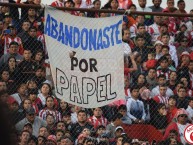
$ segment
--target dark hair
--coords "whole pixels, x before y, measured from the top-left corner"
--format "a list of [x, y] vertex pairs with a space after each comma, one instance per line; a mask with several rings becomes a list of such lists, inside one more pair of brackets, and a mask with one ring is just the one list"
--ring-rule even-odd
[[193, 102], [193, 100], [192, 96], [190, 99], [189, 97], [189, 104], [192, 100]]
[[168, 100], [172, 99], [176, 101], [177, 101], [176, 97], [177, 96], [174, 95], [170, 96]]
[[167, 61], [168, 63], [168, 58], [166, 56], [162, 56], [158, 61], [159, 64], [164, 61]]
[[131, 94], [132, 92], [132, 91], [137, 89], [138, 90], [139, 90], [139, 86], [137, 85], [132, 85], [130, 89]]
[[17, 42], [13, 41], [9, 44], [9, 48], [11, 45], [15, 45], [19, 46], [19, 44]]
[[85, 113], [87, 115], [86, 111], [84, 110], [79, 110], [77, 114], [81, 113]]
[[40, 91], [41, 89], [43, 86], [43, 85], [47, 85], [49, 88], [50, 89], [48, 94], [51, 95], [52, 95], [52, 89], [49, 83], [43, 83], [41, 86]]
[[139, 27], [143, 27], [141, 26], [145, 27], [145, 24], [144, 23], [140, 23], [137, 25], [137, 29], [139, 29]]
[[164, 105], [165, 107], [167, 106], [163, 103], [159, 103], [157, 106], [157, 110], [161, 109]]
[[162, 78], [166, 79], [166, 76], [164, 74], [160, 74], [157, 78], [159, 79]]
[[35, 136], [31, 136], [29, 140], [28, 141], [29, 144], [32, 139], [35, 143], [36, 144], [37, 144], [37, 140]]
[[57, 129], [55, 132], [55, 136], [58, 132], [62, 132], [64, 135], [64, 131], [61, 129]]
[[131, 4], [129, 8], [129, 10], [132, 6], [133, 7], [137, 8], [135, 4]]
[[99, 0], [94, 0], [93, 3], [94, 6], [96, 2], [102, 2]]
[[33, 94], [37, 95], [38, 93], [38, 89], [28, 89], [28, 95]]
[[126, 29], [122, 29], [122, 36], [124, 36], [124, 32], [127, 31], [131, 32], [130, 31], [129, 28], [124, 28]]
[[185, 1], [184, 0], [180, 0], [177, 2], [177, 6], [178, 5], [181, 3], [185, 3]]
[[29, 30], [30, 32], [32, 29], [36, 31], [37, 33], [37, 28], [34, 26], [30, 27]]
[[162, 34], [161, 37], [162, 39], [163, 36], [167, 36], [170, 37], [169, 33], [166, 32]]
[[116, 119], [120, 119], [124, 116], [120, 113], [115, 114], [112, 118], [112, 121], [115, 121]]
[[136, 41], [140, 38], [145, 40], [144, 36], [142, 35], [137, 35], [135, 38]]
[[170, 133], [174, 133], [177, 137], [178, 133], [175, 129], [173, 129], [168, 132]]
[[127, 109], [126, 105], [120, 105], [118, 108], [118, 110], [127, 110]]

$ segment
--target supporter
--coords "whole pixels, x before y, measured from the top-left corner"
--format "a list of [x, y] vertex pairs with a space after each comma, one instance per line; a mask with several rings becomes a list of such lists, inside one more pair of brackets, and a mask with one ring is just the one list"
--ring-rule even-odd
[[31, 138], [32, 136], [33, 128], [31, 123], [26, 123], [23, 128], [23, 130], [27, 130], [30, 134]]
[[136, 35], [135, 41], [136, 39], [136, 44], [137, 48], [136, 46], [132, 51], [132, 52], [136, 52], [135, 51], [141, 54], [142, 63], [143, 62], [147, 60], [148, 49], [147, 49], [145, 45], [144, 47], [145, 41], [145, 40], [144, 36], [140, 35], [138, 35], [137, 37]]
[[35, 76], [32, 78], [37, 82], [38, 86], [37, 84], [38, 89], [40, 89], [44, 81], [46, 81], [46, 78], [42, 76], [43, 67], [41, 66], [35, 66], [37, 67], [33, 70], [35, 71]]
[[[130, 77], [130, 73], [135, 72], [137, 70], [137, 66], [135, 61], [134, 58], [134, 54], [131, 53], [128, 58], [128, 55], [124, 54], [124, 75], [128, 77]], [[130, 64], [129, 66], [129, 57], [132, 64], [132, 67], [129, 68]]]
[[177, 92], [177, 108], [182, 108], [187, 109], [188, 105], [189, 96], [186, 96], [186, 89], [183, 87], [182, 87], [178, 89]]
[[22, 30], [16, 35], [21, 38], [22, 43], [25, 43], [29, 37], [29, 36], [28, 32], [30, 27], [30, 23], [27, 19], [26, 21], [23, 21], [22, 26]]
[[157, 105], [157, 107], [155, 115], [152, 116], [151, 120], [151, 124], [162, 133], [166, 132], [165, 131], [166, 126], [167, 128], [167, 120], [166, 116], [167, 114], [166, 105], [163, 103], [161, 103]]
[[51, 6], [56, 7], [64, 7], [64, 0], [57, 0], [53, 2], [52, 1]]
[[180, 45], [177, 49], [178, 60], [179, 59], [180, 59], [181, 54], [184, 52], [192, 53], [191, 52], [193, 51], [189, 48], [191, 47], [188, 47], [188, 41], [187, 37], [182, 37], [180, 40]]
[[28, 91], [30, 89], [37, 89], [37, 83], [33, 78], [29, 80], [28, 81], [26, 84], [27, 86]]
[[7, 89], [6, 82], [5, 82], [1, 80], [0, 81], [0, 91], [4, 90], [5, 92]]
[[82, 110], [83, 110], [83, 108], [75, 105], [74, 104], [71, 108], [71, 112], [72, 110], [71, 115], [71, 119], [72, 123], [76, 123], [78, 121], [78, 117], [77, 116], [79, 111]]
[[44, 145], [46, 141], [46, 138], [42, 136], [38, 136], [38, 140], [37, 138], [38, 142], [37, 144], [40, 145]]
[[166, 105], [167, 107], [168, 103], [168, 100], [170, 96], [167, 96], [166, 91], [167, 91], [167, 87], [169, 86], [162, 84], [164, 85], [159, 85], [159, 93], [160, 91], [159, 95], [154, 96], [153, 99], [156, 103], [162, 103]]
[[156, 69], [154, 68], [150, 68], [148, 71], [148, 73], [146, 77], [147, 85], [150, 90], [151, 90], [155, 87], [157, 86], [156, 73]]
[[169, 78], [171, 71], [169, 67], [168, 59], [164, 56], [163, 56], [158, 60], [159, 66], [157, 68], [157, 73], [156, 71], [157, 76], [161, 75], [162, 74], [166, 76], [166, 80], [169, 80]]
[[131, 119], [127, 116], [127, 106], [125, 105], [120, 105], [118, 108], [118, 112], [124, 116], [121, 118], [123, 124], [132, 124], [132, 123]]
[[172, 59], [170, 54], [168, 53], [164, 55], [168, 60], [168, 66], [171, 71], [176, 71], [175, 64], [175, 63]]
[[1, 55], [0, 62], [0, 66], [1, 66], [8, 61], [9, 57], [14, 56], [12, 57], [16, 57], [15, 58], [17, 62], [17, 63], [21, 61], [23, 58], [23, 56], [18, 53], [18, 47], [19, 47], [18, 43], [13, 41], [13, 43], [12, 41], [9, 45], [9, 52], [5, 54], [2, 56]]
[[175, 88], [177, 80], [177, 72], [173, 71], [171, 71], [170, 74], [169, 78], [168, 83], [169, 88], [173, 91], [175, 90]]
[[8, 69], [2, 69], [0, 72], [0, 80], [6, 83], [7, 88], [7, 92], [10, 94], [14, 93], [15, 91], [15, 86], [16, 88], [15, 84], [16, 85], [13, 79], [12, 81], [10, 78], [10, 74]]
[[93, 126], [88, 123], [87, 119], [87, 115], [85, 111], [84, 110], [80, 110], [77, 115], [78, 119], [77, 123], [72, 124], [70, 131], [73, 136], [72, 136], [74, 140], [75, 140], [85, 127], [91, 130], [91, 131], [93, 130]]
[[57, 142], [59, 142], [64, 135], [64, 131], [62, 130], [56, 130], [56, 133], [55, 134]]
[[167, 112], [167, 120], [168, 124], [171, 123], [174, 118], [175, 115], [177, 111], [176, 102], [176, 96], [170, 96], [168, 101]]
[[63, 100], [59, 100], [59, 109], [58, 110], [61, 114], [66, 113], [71, 113], [70, 107], [68, 103], [66, 102], [64, 101], [66, 100], [61, 99]]
[[56, 130], [61, 130], [66, 131], [67, 128], [66, 127], [65, 123], [61, 121], [58, 121], [56, 124]]
[[186, 52], [183, 52], [180, 56], [179, 64], [177, 70], [178, 68], [179, 75], [178, 76], [179, 78], [184, 75], [184, 76], [188, 76], [188, 66], [190, 62], [190, 57], [189, 53], [185, 51]]
[[136, 78], [136, 80], [134, 80], [134, 83], [132, 83], [139, 87], [140, 90], [142, 87], [146, 87], [147, 86], [146, 79], [144, 74], [139, 74]]
[[19, 145], [26, 145], [27, 144], [29, 139], [30, 139], [30, 133], [27, 131], [25, 130], [21, 132], [20, 138]]
[[71, 119], [71, 113], [69, 112], [65, 112], [63, 113], [62, 114], [62, 120], [66, 125], [67, 128], [70, 128], [71, 124], [72, 124]]
[[148, 60], [147, 61], [143, 63], [143, 69], [145, 70], [149, 70], [151, 68], [155, 68], [157, 65], [157, 60], [155, 58], [156, 56], [154, 52], [149, 51], [148, 54]]
[[28, 141], [28, 145], [36, 145], [37, 144], [37, 140], [35, 136], [34, 138], [33, 135]]
[[37, 50], [42, 50], [43, 52], [43, 46], [41, 41], [37, 40], [37, 31], [36, 27], [30, 27], [29, 31], [28, 34], [29, 32], [29, 37], [24, 44], [23, 44], [25, 49], [27, 49], [31, 50], [32, 55], [34, 55]]
[[168, 138], [169, 136], [170, 131], [172, 130], [176, 130], [178, 135], [177, 138], [178, 141], [183, 143], [184, 144], [188, 142], [185, 141], [184, 134], [183, 136], [185, 128], [190, 124], [188, 123], [187, 122], [187, 117], [188, 119], [187, 112], [183, 109], [178, 109], [175, 116], [176, 120], [176, 122], [171, 123], [166, 129], [164, 136], [164, 139]]
[[29, 50], [25, 49], [24, 52], [23, 57], [24, 57], [23, 61], [22, 61], [18, 64], [19, 74], [19, 75], [21, 82], [27, 83], [27, 81], [33, 77], [34, 73], [35, 63], [33, 62], [31, 56], [32, 58], [32, 54], [31, 50]]
[[186, 15], [187, 12], [185, 10], [185, 4], [184, 0], [180, 0], [177, 2], [177, 6], [179, 10], [178, 9], [179, 12], [184, 14], [185, 13]]
[[[98, 9], [96, 10], [100, 9], [101, 5], [101, 1], [99, 0], [94, 0], [93, 3], [94, 7], [91, 8], [94, 9]], [[99, 18], [99, 12], [88, 12], [87, 15], [87, 17], [98, 18]]]
[[5, 63], [3, 67], [4, 67], [9, 70], [10, 76], [10, 80], [12, 80], [18, 82], [16, 79], [17, 79], [18, 71], [18, 67], [17, 66], [15, 57], [11, 56], [10, 58], [9, 56], [7, 63]]
[[162, 0], [152, 0], [153, 6], [148, 7], [153, 10], [151, 11], [154, 12], [162, 12], [163, 8], [161, 7], [160, 6], [162, 2]]
[[36, 64], [37, 67], [38, 65], [41, 66], [44, 64], [44, 58], [45, 60], [44, 56], [44, 52], [41, 50], [37, 50], [32, 57], [33, 60]]
[[60, 141], [60, 145], [73, 145], [74, 144], [71, 138], [70, 138], [66, 136], [65, 136], [63, 137], [62, 137]]
[[133, 88], [132, 86], [130, 90], [131, 94], [131, 98], [128, 99], [127, 104], [127, 115], [130, 119], [131, 117], [132, 122], [134, 123], [141, 124], [142, 122], [142, 125], [145, 121], [145, 119], [146, 115], [144, 106], [143, 102], [139, 100], [139, 87], [137, 86], [133, 86]]
[[[144, 16], [140, 15], [137, 15], [135, 19], [136, 19], [136, 23], [135, 23], [132, 25], [131, 25], [129, 29], [130, 29], [131, 36], [129, 37], [132, 39], [134, 39], [136, 37], [137, 33], [137, 28], [138, 24], [144, 24], [145, 19]], [[147, 25], [146, 28], [147, 30]]]
[[[147, 0], [138, 0], [139, 8], [138, 6], [137, 11], [148, 12], [153, 12], [151, 11], [153, 10], [148, 7], [146, 7], [147, 2], [145, 1]], [[151, 25], [153, 20], [152, 19], [150, 15], [145, 15], [145, 24], [147, 25]]]
[[39, 33], [38, 31], [39, 34], [43, 33], [43, 23], [40, 17], [38, 17], [38, 10], [33, 8], [29, 8], [27, 12], [27, 18], [21, 21], [26, 21], [26, 20], [30, 22], [30, 27], [36, 27], [37, 30], [38, 28]]
[[122, 32], [122, 44], [123, 46], [122, 47], [124, 51], [124, 54], [130, 55], [131, 53], [131, 48], [129, 44], [130, 40], [131, 42], [130, 37], [130, 33], [129, 29], [123, 29]]
[[107, 119], [104, 117], [103, 118], [103, 113], [101, 108], [100, 107], [98, 108], [94, 108], [93, 111], [93, 117], [92, 115], [89, 119], [88, 117], [88, 121], [92, 124], [95, 129], [100, 125], [102, 125], [106, 127], [108, 123]]
[[[170, 50], [169, 46], [165, 45], [162, 46], [161, 55], [163, 56], [169, 54], [169, 48]], [[161, 57], [160, 56], [160, 58], [161, 58]]]
[[124, 116], [122, 114], [118, 113], [114, 115], [112, 119], [112, 122], [111, 123], [107, 125], [106, 129], [109, 134], [109, 138], [114, 138], [115, 136], [115, 131], [116, 127], [121, 125], [122, 124], [122, 120], [120, 119]]
[[50, 96], [49, 95], [46, 99], [46, 101], [45, 108], [39, 111], [39, 117], [43, 119], [44, 120], [46, 120], [46, 115], [49, 114], [54, 114], [52, 115], [56, 118], [55, 119], [56, 122], [61, 121], [61, 116], [60, 112], [57, 111], [54, 106], [54, 98]]
[[17, 101], [12, 97], [8, 97], [7, 99], [7, 103], [10, 111], [13, 112], [18, 110], [19, 109], [19, 105]]
[[4, 29], [8, 29], [8, 27], [10, 24], [13, 25], [13, 20], [11, 14], [8, 12], [4, 14]]
[[31, 101], [27, 98], [25, 99], [21, 102], [20, 108], [23, 109], [23, 112], [26, 113], [26, 109], [27, 110], [32, 107], [32, 105]]
[[38, 132], [40, 127], [45, 126], [47, 125], [45, 121], [40, 118], [36, 116], [35, 115], [35, 111], [32, 107], [26, 110], [26, 117], [22, 120], [17, 123], [16, 126], [15, 125], [17, 131], [20, 132], [22, 131], [24, 125], [29, 122], [32, 124], [33, 130], [33, 135], [37, 137], [38, 137]]
[[161, 16], [154, 16], [154, 24], [153, 24], [148, 27], [148, 31], [152, 38], [151, 41], [152, 39], [152, 43], [155, 43], [157, 39], [160, 35], [160, 30], [159, 30], [161, 22], [162, 22]]
[[164, 10], [163, 8], [163, 12], [170, 13], [174, 12], [171, 10], [173, 9], [175, 4], [174, 0], [167, 0], [167, 4], [166, 2], [167, 6]]
[[[162, 74], [157, 77], [158, 85], [152, 89], [151, 93], [151, 97], [153, 97], [160, 94], [159, 87], [161, 85], [166, 84], [166, 79], [165, 75]], [[169, 96], [173, 95], [174, 94], [172, 90], [168, 87], [167, 88], [166, 95]]]
[[52, 115], [54, 114], [47, 114], [46, 117], [47, 129], [49, 134], [53, 134], [55, 129], [55, 122], [56, 124], [55, 117]]
[[39, 128], [39, 135], [37, 136], [42, 136], [46, 138], [49, 136], [49, 131], [48, 133], [47, 127], [43, 126]]
[[5, 14], [10, 12], [10, 8], [6, 6], [1, 6], [0, 11], [1, 12], [0, 15], [0, 19], [3, 20], [5, 15]]
[[170, 37], [168, 33], [163, 33], [161, 36], [161, 40], [164, 45], [168, 45], [169, 47], [169, 54], [171, 55], [172, 59], [173, 61], [174, 59], [175, 65], [176, 66], [178, 66], [178, 60], [175, 46], [169, 44]]
[[38, 95], [38, 97], [41, 102], [42, 107], [44, 107], [46, 104], [46, 98], [51, 95], [52, 95], [52, 91], [51, 93], [52, 90], [50, 84], [46, 83], [43, 83], [41, 87], [40, 92]]
[[4, 39], [5, 43], [3, 44], [5, 45], [4, 48], [4, 54], [5, 54], [9, 51], [9, 47], [12, 41], [13, 42], [17, 42], [19, 47], [18, 49], [18, 53], [22, 55], [24, 50], [21, 38], [17, 36], [17, 31], [14, 25], [13, 24], [9, 24], [7, 28], [7, 31], [3, 39]]
[[[151, 37], [151, 36], [145, 28], [145, 25], [140, 23], [137, 25], [137, 36], [140, 35], [144, 37], [145, 39], [145, 44], [143, 44], [147, 47], [151, 47], [152, 46]], [[136, 36], [135, 40], [137, 38]]]
[[163, 44], [161, 41], [157, 40], [154, 45], [155, 49], [156, 57], [155, 57], [157, 61], [162, 55], [161, 52]]
[[41, 107], [41, 102], [38, 102], [37, 96], [38, 92], [38, 90], [36, 89], [29, 89], [28, 92], [28, 97], [30, 100], [32, 104], [32, 107], [35, 109], [36, 113], [37, 115], [39, 111], [39, 110]]

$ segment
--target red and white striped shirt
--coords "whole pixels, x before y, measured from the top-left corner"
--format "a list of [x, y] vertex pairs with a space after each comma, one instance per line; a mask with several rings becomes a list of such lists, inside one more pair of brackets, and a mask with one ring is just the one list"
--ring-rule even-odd
[[106, 127], [108, 123], [108, 121], [105, 117], [101, 116], [101, 118], [97, 118], [94, 116], [91, 117], [87, 120], [92, 123], [91, 124], [95, 127], [93, 128], [96, 128], [100, 125], [102, 125]]
[[46, 45], [45, 38], [44, 34], [42, 34], [38, 36], [37, 40], [38, 40], [42, 43], [44, 52], [47, 56], [47, 50]]
[[119, 8], [124, 9], [129, 9], [132, 4], [133, 4], [132, 0], [118, 0], [119, 4]]
[[148, 29], [149, 34], [152, 36], [152, 41], [155, 42], [160, 35], [160, 30], [158, 29], [160, 29], [158, 25], [155, 23], [151, 25], [150, 25]]
[[154, 97], [153, 96], [153, 100], [157, 102], [158, 103], [164, 103], [165, 105], [169, 105], [168, 104], [169, 97], [167, 96], [162, 96], [158, 95]]
[[24, 50], [23, 47], [21, 38], [16, 36], [17, 37], [11, 37], [8, 35], [4, 37], [5, 42], [4, 40], [5, 43], [3, 44], [5, 44], [4, 49], [4, 53], [5, 55], [8, 51], [9, 53], [9, 44], [14, 41], [18, 43], [19, 47], [19, 51], [18, 49], [19, 54], [21, 54], [22, 55]]
[[54, 117], [56, 122], [61, 121], [61, 113], [56, 110], [50, 110], [46, 108], [41, 110], [40, 109], [39, 116], [39, 117], [43, 119], [44, 120], [46, 120], [46, 116], [49, 114], [52, 114]]
[[52, 2], [51, 6], [56, 7], [64, 7], [64, 2], [62, 2], [58, 0], [55, 0], [57, 1]]
[[157, 70], [156, 74], [157, 72], [157, 77], [162, 74], [164, 74], [166, 78], [166, 80], [169, 80], [169, 78], [171, 71], [170, 72], [169, 68], [167, 72], [164, 72], [160, 69], [158, 70]]

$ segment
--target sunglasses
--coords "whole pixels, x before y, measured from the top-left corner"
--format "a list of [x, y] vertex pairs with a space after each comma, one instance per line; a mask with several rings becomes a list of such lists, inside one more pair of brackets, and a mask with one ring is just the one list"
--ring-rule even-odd
[[179, 117], [183, 117], [187, 118], [187, 115], [179, 115]]

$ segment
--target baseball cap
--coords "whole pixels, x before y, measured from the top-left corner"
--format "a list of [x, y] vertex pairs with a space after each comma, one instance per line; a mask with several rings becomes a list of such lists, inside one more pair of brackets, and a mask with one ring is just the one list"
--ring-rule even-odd
[[31, 114], [35, 114], [35, 111], [33, 107], [29, 107], [31, 108], [26, 109], [26, 114], [31, 115]]
[[11, 96], [7, 98], [7, 103], [10, 105], [16, 103], [18, 104], [18, 102]]
[[183, 108], [179, 108], [181, 109], [178, 109], [175, 115], [175, 118], [177, 118], [181, 115], [187, 115], [188, 117], [188, 115], [187, 111]]
[[120, 130], [124, 131], [123, 127], [119, 126], [118, 125], [115, 129], [115, 133], [116, 131], [122, 129]]
[[32, 129], [32, 124], [28, 122], [23, 126], [25, 127], [26, 126], [30, 126]]
[[157, 40], [154, 45], [154, 47], [158, 44], [165, 45], [159, 40]]
[[183, 56], [188, 56], [190, 59], [190, 54], [186, 51], [184, 51], [180, 56], [181, 59]]
[[10, 29], [10, 28], [14, 28], [16, 27], [12, 24], [9, 24], [7, 28]]
[[4, 18], [8, 17], [12, 17], [10, 13], [5, 13], [4, 16]]

